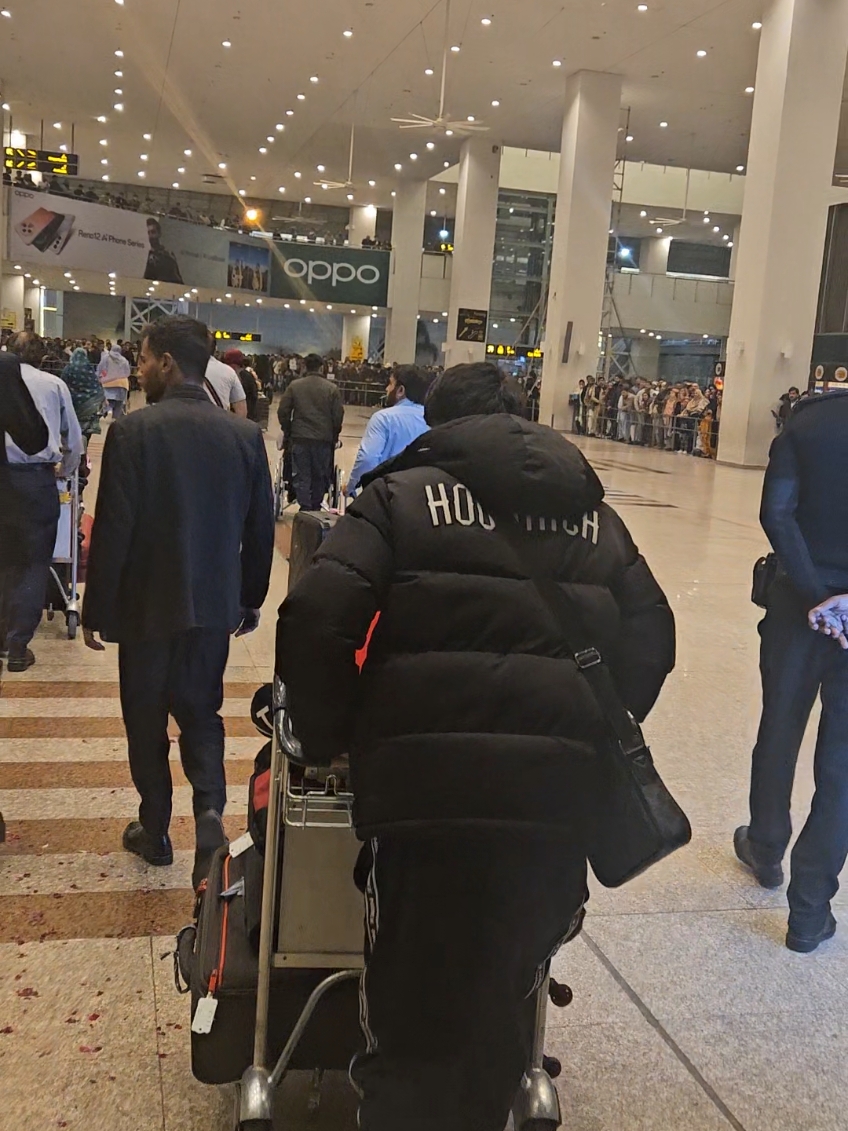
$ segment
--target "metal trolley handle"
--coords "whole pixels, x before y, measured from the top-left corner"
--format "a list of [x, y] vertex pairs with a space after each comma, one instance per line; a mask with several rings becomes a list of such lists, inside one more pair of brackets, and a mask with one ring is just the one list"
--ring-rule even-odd
[[288, 826], [303, 828], [340, 828], [349, 829], [353, 827], [353, 795], [338, 772], [329, 772], [324, 780], [303, 778], [298, 780], [292, 779], [290, 763], [303, 766], [303, 752], [301, 744], [294, 734], [287, 706], [285, 686], [275, 677], [273, 695], [274, 717], [278, 742], [285, 756], [283, 771], [283, 823]]

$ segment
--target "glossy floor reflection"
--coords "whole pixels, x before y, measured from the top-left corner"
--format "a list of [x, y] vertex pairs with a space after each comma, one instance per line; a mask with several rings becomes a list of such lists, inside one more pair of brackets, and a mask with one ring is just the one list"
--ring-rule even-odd
[[[672, 601], [679, 624], [679, 663], [647, 728], [659, 767], [693, 820], [693, 845], [620, 892], [594, 889], [585, 934], [556, 957], [555, 974], [575, 988], [574, 1005], [551, 1012], [548, 1047], [565, 1065], [559, 1084], [566, 1131], [834, 1131], [845, 1126], [848, 1103], [848, 926], [811, 957], [794, 956], [784, 949], [785, 896], [757, 888], [732, 856], [731, 831], [745, 819], [748, 763], [759, 711], [757, 611], [749, 602], [751, 566], [766, 546], [756, 520], [762, 474], [596, 440], [581, 443]], [[9, 841], [0, 851], [0, 1127], [28, 1131], [62, 1127], [95, 1131], [227, 1131], [232, 1121], [232, 1093], [200, 1086], [189, 1075], [187, 1000], [174, 992], [170, 951], [174, 932], [190, 919], [190, 796], [179, 773], [175, 784], [174, 869], [153, 871], [120, 850], [120, 830], [136, 809], [121, 738], [115, 648], [99, 655], [65, 639], [58, 621], [42, 626], [34, 646], [39, 662], [27, 674], [5, 678], [0, 699], [0, 806], [8, 819]], [[249, 696], [271, 671], [275, 610], [285, 591], [287, 530], [281, 523], [271, 595], [258, 633], [232, 643], [225, 709], [231, 802], [227, 822], [232, 834], [244, 828], [245, 784], [258, 746], [246, 718]], [[333, 1076], [317, 1116], [306, 1114], [306, 1081], [293, 1077], [280, 1096], [279, 1125], [291, 1129], [353, 1128], [354, 1103], [343, 1076]], [[796, 795], [799, 820], [810, 797], [814, 718], [802, 752]], [[349, 470], [366, 413], [349, 409], [341, 461]]]

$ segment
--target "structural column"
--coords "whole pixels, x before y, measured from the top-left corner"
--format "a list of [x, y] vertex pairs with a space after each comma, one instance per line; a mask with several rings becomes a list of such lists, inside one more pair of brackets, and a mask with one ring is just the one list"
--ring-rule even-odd
[[371, 324], [371, 314], [345, 314], [343, 320], [342, 345], [341, 356], [343, 361], [363, 361], [368, 359]]
[[462, 308], [488, 312], [491, 291], [501, 154], [500, 146], [485, 138], [473, 137], [465, 141], [461, 150], [449, 310], [448, 334], [445, 346], [445, 366], [485, 360], [485, 342], [470, 342], [457, 337], [459, 312]]
[[735, 266], [736, 280], [727, 356], [727, 368], [718, 460], [738, 466], [765, 466], [774, 430], [770, 407], [789, 386], [807, 387], [828, 211], [848, 47], [848, 4], [843, 0], [772, 0], [763, 18], [756, 80], [742, 221]]
[[622, 85], [621, 76], [585, 71], [572, 74], [567, 81], [549, 298], [547, 311], [540, 413], [540, 422], [566, 428], [571, 420], [567, 400], [581, 378], [597, 373], [599, 344]]
[[392, 226], [392, 270], [389, 289], [389, 307], [384, 358], [386, 364], [415, 364], [416, 348], [427, 188], [427, 182], [411, 182], [399, 187], [395, 201]]
[[[671, 237], [660, 236], [642, 240], [639, 264], [640, 272], [647, 274], [664, 275], [668, 273], [668, 264], [671, 241]], [[622, 264], [626, 266], [626, 261]]]

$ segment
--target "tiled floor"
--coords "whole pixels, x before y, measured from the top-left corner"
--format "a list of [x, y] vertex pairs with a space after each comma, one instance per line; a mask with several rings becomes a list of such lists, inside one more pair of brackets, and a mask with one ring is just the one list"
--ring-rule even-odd
[[[564, 1063], [560, 1085], [565, 1131], [838, 1131], [848, 1126], [848, 933], [805, 958], [784, 949], [785, 898], [757, 888], [734, 860], [730, 844], [733, 827], [745, 819], [748, 761], [759, 709], [756, 612], [748, 601], [751, 565], [765, 545], [756, 521], [761, 475], [591, 440], [583, 445], [673, 603], [679, 622], [679, 663], [647, 728], [658, 764], [693, 820], [693, 845], [621, 891], [595, 890], [584, 935], [556, 958], [555, 973], [576, 991], [572, 1007], [551, 1013], [548, 1046]], [[187, 1000], [174, 992], [170, 951], [174, 934], [191, 916], [189, 881], [192, 836], [189, 790], [175, 765], [175, 866], [150, 870], [120, 850], [120, 832], [136, 806], [126, 767], [117, 695], [115, 649], [97, 655], [65, 639], [56, 620], [43, 626], [35, 643], [39, 663], [28, 673], [5, 678], [0, 697], [0, 806], [8, 819], [8, 843], [0, 849], [0, 1129], [12, 1131], [229, 1131], [232, 1095], [194, 1082], [189, 1071]], [[258, 633], [232, 643], [226, 704], [231, 833], [244, 828], [246, 778], [259, 743], [247, 719], [248, 697], [270, 672], [276, 608], [286, 588], [286, 530], [280, 526], [272, 592]], [[280, 1094], [280, 1128], [353, 1128], [353, 1104], [343, 1077], [330, 1079], [319, 1116], [306, 1115], [305, 1081], [293, 1077]], [[811, 794], [812, 721], [802, 755], [796, 799], [799, 819]], [[349, 410], [343, 462], [350, 467], [364, 413]]]

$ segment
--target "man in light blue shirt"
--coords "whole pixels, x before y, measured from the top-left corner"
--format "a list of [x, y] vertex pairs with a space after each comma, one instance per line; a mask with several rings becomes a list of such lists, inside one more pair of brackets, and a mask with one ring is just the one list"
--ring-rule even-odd
[[8, 350], [19, 358], [23, 380], [48, 430], [48, 445], [35, 455], [28, 455], [6, 437], [5, 446], [10, 490], [14, 493], [19, 526], [15, 533], [16, 555], [0, 575], [0, 652], [8, 652], [8, 672], [23, 672], [36, 661], [28, 646], [41, 619], [55, 542], [60, 508], [56, 479], [70, 477], [77, 468], [84, 450], [84, 443], [68, 387], [61, 379], [38, 368], [45, 353], [44, 342], [32, 332], [21, 332], [9, 339]]
[[428, 429], [424, 419], [424, 405], [431, 380], [430, 376], [414, 365], [396, 366], [389, 379], [386, 390], [387, 407], [374, 413], [368, 423], [358, 451], [347, 487], [347, 494], [352, 495], [359, 486], [363, 477], [388, 460], [392, 459]]

